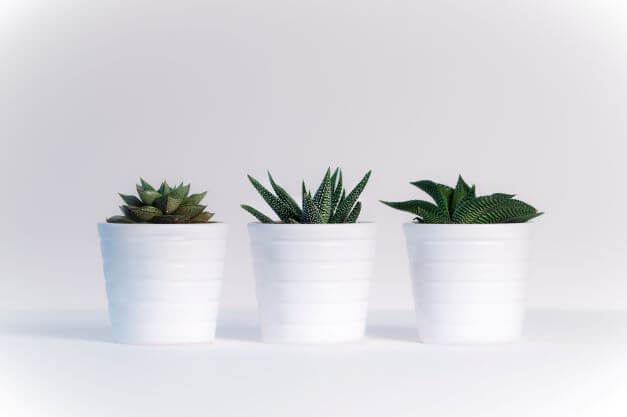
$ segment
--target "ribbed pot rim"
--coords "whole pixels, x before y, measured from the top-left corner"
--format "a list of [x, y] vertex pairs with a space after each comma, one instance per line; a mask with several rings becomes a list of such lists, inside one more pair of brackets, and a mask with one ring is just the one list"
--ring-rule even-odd
[[97, 226], [101, 239], [143, 238], [144, 237], [157, 238], [161, 237], [165, 238], [218, 239], [225, 239], [229, 228], [228, 224], [224, 223], [194, 224], [153, 224], [149, 223], [131, 224], [121, 224], [99, 222]]
[[407, 227], [411, 226], [415, 226], [423, 228], [443, 228], [451, 228], [455, 229], [460, 228], [476, 229], [483, 228], [522, 228], [526, 227], [530, 225], [535, 225], [537, 222], [513, 223], [498, 223], [488, 224], [489, 223], [476, 224], [445, 223], [434, 224], [428, 223], [404, 222], [403, 226]]

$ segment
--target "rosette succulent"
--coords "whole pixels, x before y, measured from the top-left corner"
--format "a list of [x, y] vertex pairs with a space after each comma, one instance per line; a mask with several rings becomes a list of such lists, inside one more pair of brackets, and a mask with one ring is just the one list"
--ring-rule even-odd
[[182, 183], [172, 188], [165, 180], [157, 190], [144, 180], [140, 178], [140, 183], [136, 187], [138, 196], [119, 194], [126, 204], [119, 207], [124, 215], [117, 215], [107, 219], [107, 223], [155, 223], [166, 224], [189, 223], [208, 223], [213, 214], [204, 210], [207, 206], [199, 204], [206, 195], [206, 191], [198, 194], [189, 194], [190, 184], [185, 185]]
[[411, 213], [417, 216], [414, 220], [420, 223], [453, 223], [476, 224], [501, 223], [519, 223], [526, 222], [542, 214], [530, 205], [522, 201], [514, 199], [515, 195], [502, 193], [480, 196], [476, 196], [476, 190], [475, 185], [469, 186], [460, 175], [455, 188], [428, 180], [417, 181], [410, 183], [426, 193], [434, 200], [436, 204], [421, 200], [413, 200], [398, 202], [380, 201], [393, 208]]
[[248, 178], [253, 186], [281, 220], [275, 221], [249, 205], [241, 205], [242, 208], [251, 214], [262, 223], [320, 224], [333, 223], [356, 223], [361, 210], [361, 203], [358, 199], [369, 179], [371, 171], [368, 171], [354, 189], [347, 194], [343, 186], [342, 173], [338, 168], [332, 174], [330, 168], [326, 172], [322, 181], [312, 197], [303, 180], [301, 190], [302, 207], [286, 192], [286, 190], [276, 183], [268, 171], [268, 177], [273, 190], [274, 194], [266, 188], [258, 181], [249, 174]]

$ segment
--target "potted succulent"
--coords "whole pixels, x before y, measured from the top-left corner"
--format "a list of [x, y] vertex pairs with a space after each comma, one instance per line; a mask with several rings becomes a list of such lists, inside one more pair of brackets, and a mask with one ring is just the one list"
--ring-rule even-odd
[[411, 213], [415, 216], [414, 223], [406, 223], [404, 227], [413, 285], [419, 338], [425, 343], [457, 344], [510, 342], [520, 338], [524, 314], [524, 293], [529, 243], [529, 226], [526, 222], [542, 214], [533, 207], [517, 199], [513, 195], [500, 193], [477, 197], [475, 186], [470, 187], [460, 175], [455, 188], [426, 180], [411, 183], [429, 195], [437, 204], [421, 200], [397, 202], [381, 201], [391, 207]]
[[248, 226], [252, 250], [263, 341], [274, 343], [331, 343], [356, 341], [364, 337], [368, 295], [375, 247], [375, 224], [357, 222], [361, 209], [358, 199], [369, 179], [369, 171], [348, 195], [343, 187], [342, 174], [338, 168], [332, 174], [329, 168], [316, 192], [312, 195], [303, 182], [301, 191], [302, 207], [268, 174], [274, 194], [253, 177], [247, 176], [254, 187], [277, 215], [279, 220], [275, 221], [247, 204], [241, 206], [258, 220]]
[[119, 194], [126, 204], [120, 207], [123, 215], [108, 218], [106, 223], [98, 223], [113, 339], [121, 343], [142, 344], [167, 344], [208, 342], [214, 338], [227, 232], [227, 225], [209, 221], [213, 215], [201, 203], [207, 192], [189, 195], [190, 185], [181, 184], [171, 188], [165, 180], [157, 190], [141, 178], [137, 190], [138, 196]]

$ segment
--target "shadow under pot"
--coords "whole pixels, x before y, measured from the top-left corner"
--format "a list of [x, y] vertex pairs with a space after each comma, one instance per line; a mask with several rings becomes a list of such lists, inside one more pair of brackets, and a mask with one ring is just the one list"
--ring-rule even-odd
[[116, 224], [98, 223], [108, 302], [108, 308], [113, 337], [118, 343], [139, 344], [180, 344], [209, 342], [215, 338], [216, 321], [222, 278], [228, 225], [219, 223], [205, 224]]
[[251, 243], [256, 281], [256, 291], [260, 314], [262, 340], [271, 343], [293, 343], [312, 344], [335, 343], [359, 341], [364, 337], [370, 281], [372, 273], [375, 248], [376, 225], [372, 223], [330, 224], [272, 224], [250, 223], [248, 227]]
[[446, 344], [472, 344], [513, 342], [521, 338], [525, 307], [525, 290], [527, 275], [529, 244], [529, 223], [499, 224], [428, 224], [406, 223], [404, 227], [411, 272], [419, 338], [423, 343]]

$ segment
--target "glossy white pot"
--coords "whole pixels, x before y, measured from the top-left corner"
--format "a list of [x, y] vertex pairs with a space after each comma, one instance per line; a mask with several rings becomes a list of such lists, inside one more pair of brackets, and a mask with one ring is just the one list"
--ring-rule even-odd
[[359, 341], [364, 336], [368, 297], [375, 247], [376, 224], [370, 223], [340, 224], [270, 224], [250, 223], [248, 227], [251, 240], [262, 334], [263, 340], [272, 343], [307, 343], [311, 344]]
[[98, 223], [113, 339], [121, 343], [138, 344], [175, 344], [208, 342], [214, 339], [228, 226], [220, 223], [204, 224], [114, 224]]
[[452, 224], [426, 224], [406, 223], [404, 227], [413, 286], [419, 338], [425, 343], [452, 344], [495, 343], [513, 342], [521, 337], [524, 314], [524, 304], [529, 242], [529, 224], [488, 224], [474, 225]]

